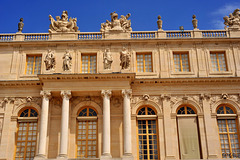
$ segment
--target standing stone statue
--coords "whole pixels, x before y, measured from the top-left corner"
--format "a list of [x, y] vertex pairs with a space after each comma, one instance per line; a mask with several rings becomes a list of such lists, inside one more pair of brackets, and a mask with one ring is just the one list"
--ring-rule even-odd
[[45, 62], [46, 70], [54, 70], [55, 68], [55, 63], [56, 65], [55, 61], [55, 57], [53, 51], [52, 51], [49, 49], [44, 61]]
[[159, 14], [157, 22], [158, 28], [158, 30], [162, 30], [162, 23], [161, 16]]
[[130, 65], [130, 59], [131, 55], [130, 54], [124, 46], [120, 56], [121, 64], [120, 62], [121, 69], [128, 69]]
[[67, 71], [71, 70], [72, 62], [72, 57], [70, 53], [69, 54], [69, 50], [66, 50], [66, 52], [63, 57], [63, 71]]
[[198, 20], [196, 19], [196, 15], [193, 15], [192, 18], [193, 18], [192, 23], [195, 31], [196, 29], [197, 31], [198, 24]]
[[23, 18], [20, 18], [20, 22], [18, 24], [18, 32], [21, 33], [22, 33], [23, 27], [24, 27]]
[[107, 70], [111, 69], [111, 65], [113, 61], [113, 59], [109, 48], [107, 48], [104, 53], [103, 56], [104, 69], [109, 69]]

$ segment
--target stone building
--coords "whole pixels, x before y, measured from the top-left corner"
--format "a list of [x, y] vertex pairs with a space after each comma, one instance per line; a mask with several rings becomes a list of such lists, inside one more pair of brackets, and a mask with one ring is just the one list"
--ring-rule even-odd
[[162, 27], [163, 23], [160, 16], [157, 20], [159, 31], [132, 31], [130, 18], [130, 13], [119, 18], [116, 12], [111, 13], [111, 20], [102, 23], [100, 32], [83, 33], [78, 30], [76, 18], [68, 18], [68, 12], [64, 10], [61, 16], [53, 17], [49, 16], [51, 21], [49, 33], [22, 33], [23, 27], [23, 18], [19, 24], [19, 28], [17, 34], [0, 34], [0, 160], [61, 159], [91, 159], [138, 160], [193, 159], [209, 159], [240, 158], [239, 134], [240, 122], [240, 17], [239, 10], [237, 9], [229, 16], [224, 17], [226, 28], [222, 30], [198, 30], [196, 15], [192, 17], [193, 30], [183, 31], [164, 31]]

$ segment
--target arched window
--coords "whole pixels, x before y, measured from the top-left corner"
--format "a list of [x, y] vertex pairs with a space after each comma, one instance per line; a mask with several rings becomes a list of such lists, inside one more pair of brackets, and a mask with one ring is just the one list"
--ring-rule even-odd
[[237, 118], [236, 111], [231, 107], [227, 105], [220, 105], [217, 109], [217, 120], [219, 135], [221, 146], [222, 159], [223, 158], [240, 158], [240, 153], [239, 138], [239, 134], [237, 122]]
[[195, 109], [190, 106], [186, 105], [181, 105], [177, 110], [177, 119], [179, 140], [180, 156], [181, 159], [199, 159], [201, 158], [200, 153], [199, 136], [198, 131], [197, 117]]
[[34, 158], [36, 150], [37, 134], [37, 128], [38, 112], [33, 108], [25, 108], [21, 111], [20, 112], [18, 118], [18, 127], [16, 141], [16, 145], [15, 160], [31, 160]]
[[77, 135], [76, 139], [77, 147], [77, 158], [96, 158], [97, 156], [97, 113], [93, 108], [89, 107], [85, 107], [79, 111], [77, 119]]
[[137, 112], [137, 122], [138, 132], [137, 130], [138, 136], [138, 148], [139, 146], [138, 159], [141, 160], [157, 160], [159, 159], [158, 148], [158, 137], [157, 117], [156, 113], [151, 107], [147, 106], [142, 106]]

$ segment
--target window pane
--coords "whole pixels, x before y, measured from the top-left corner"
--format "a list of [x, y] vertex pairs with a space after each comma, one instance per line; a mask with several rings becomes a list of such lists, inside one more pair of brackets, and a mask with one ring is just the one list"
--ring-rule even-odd
[[42, 57], [40, 56], [27, 56], [27, 59], [26, 64], [27, 62], [26, 69], [26, 74], [40, 74], [41, 72], [41, 63]]
[[225, 53], [210, 53], [211, 61], [212, 71], [227, 71], [227, 67], [225, 57]]

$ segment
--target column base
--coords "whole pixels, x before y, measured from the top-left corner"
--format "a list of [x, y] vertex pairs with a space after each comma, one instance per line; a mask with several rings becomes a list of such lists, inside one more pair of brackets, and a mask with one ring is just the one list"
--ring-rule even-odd
[[67, 160], [68, 158], [66, 154], [59, 154], [56, 159]]
[[134, 158], [132, 154], [130, 153], [126, 153], [122, 156], [122, 160], [134, 160]]
[[107, 153], [103, 154], [102, 154], [100, 158], [100, 160], [111, 160], [112, 158], [111, 154]]
[[45, 160], [46, 159], [46, 155], [40, 154], [39, 154], [35, 156], [34, 159], [35, 160]]

